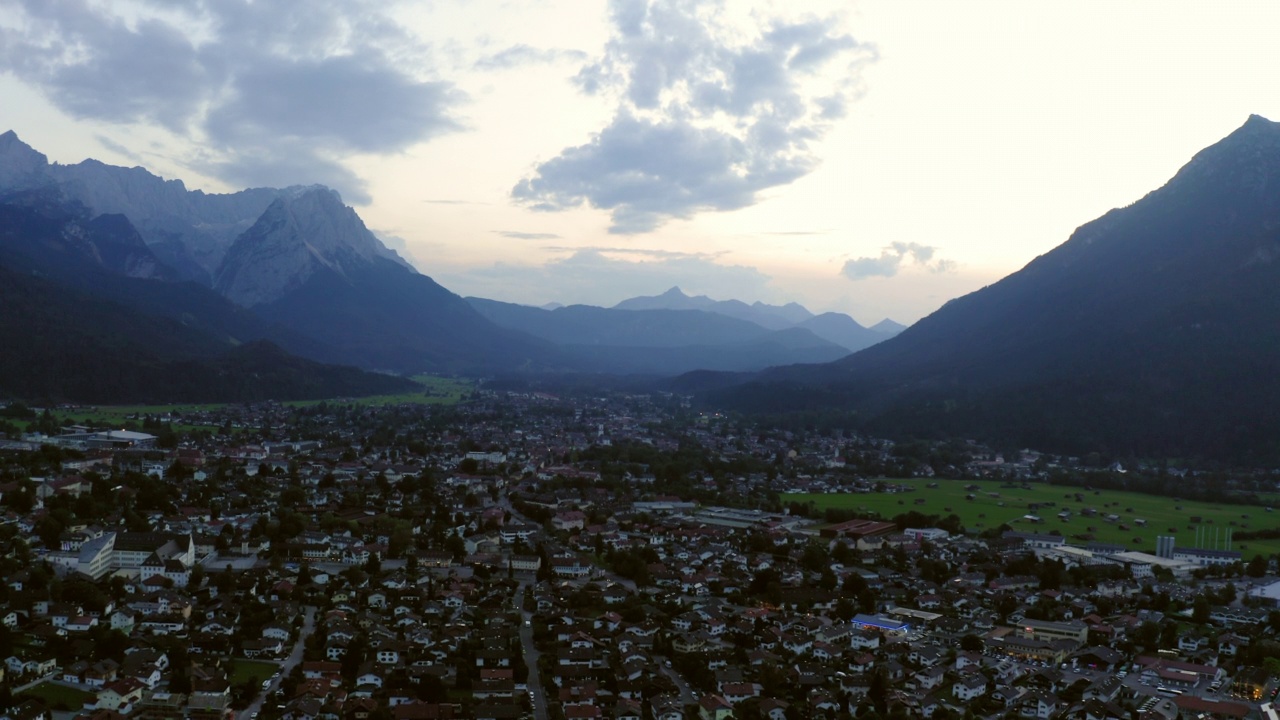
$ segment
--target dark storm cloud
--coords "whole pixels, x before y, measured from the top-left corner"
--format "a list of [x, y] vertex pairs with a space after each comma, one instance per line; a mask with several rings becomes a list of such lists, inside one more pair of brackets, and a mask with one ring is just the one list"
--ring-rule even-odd
[[22, 17], [26, 22], [14, 27], [0, 28], [0, 68], [40, 86], [55, 105], [74, 117], [99, 119], [115, 122], [156, 122], [172, 130], [181, 130], [206, 99], [210, 82], [220, 82], [220, 78], [209, 75], [189, 37], [169, 23], [148, 19], [129, 26], [121, 19], [98, 10], [82, 0], [11, 0], [0, 5], [12, 17]]
[[262, 185], [324, 182], [358, 202], [366, 196], [363, 183], [337, 159], [345, 152], [390, 153], [460, 127], [451, 110], [464, 98], [451, 84], [404, 71], [427, 52], [377, 4], [323, 0], [295, 3], [195, 0], [180, 3], [150, 2], [140, 18], [126, 19], [101, 5], [79, 0], [0, 0], [0, 8], [12, 21], [0, 31], [0, 69], [40, 87], [54, 104], [72, 116], [118, 123], [156, 123], [176, 133], [202, 135], [207, 141], [203, 152], [188, 159], [187, 165], [237, 184]]
[[866, 256], [846, 261], [841, 271], [842, 275], [851, 280], [860, 280], [873, 277], [893, 277], [905, 265], [913, 265], [935, 273], [952, 272], [956, 266], [955, 261], [943, 259], [934, 260], [937, 248], [916, 243], [895, 242], [883, 249], [878, 257]]
[[447, 109], [454, 101], [451, 85], [441, 82], [419, 82], [398, 73], [389, 73], [369, 58], [340, 57], [309, 61], [274, 59], [239, 73], [228, 86], [229, 98], [210, 113], [204, 125], [212, 138], [231, 146], [246, 141], [264, 143], [283, 136], [304, 138], [340, 149], [367, 152], [388, 152], [444, 132], [458, 129], [458, 124], [447, 116]]
[[[839, 31], [835, 20], [812, 20], [800, 23], [772, 23], [747, 44], [725, 42], [715, 24], [718, 3], [687, 0], [615, 0], [610, 4], [614, 34], [603, 57], [581, 69], [575, 80], [586, 93], [618, 92], [621, 100], [612, 122], [586, 143], [563, 150], [558, 156], [542, 163], [512, 189], [513, 198], [537, 210], [560, 210], [585, 205], [611, 211], [613, 233], [645, 233], [674, 218], [688, 218], [700, 212], [732, 210], [755, 204], [762, 190], [793, 182], [818, 164], [807, 143], [824, 135], [827, 120], [837, 117], [857, 90], [858, 65], [874, 56], [872, 50]], [[803, 91], [801, 81], [833, 68], [842, 70], [820, 98]]]

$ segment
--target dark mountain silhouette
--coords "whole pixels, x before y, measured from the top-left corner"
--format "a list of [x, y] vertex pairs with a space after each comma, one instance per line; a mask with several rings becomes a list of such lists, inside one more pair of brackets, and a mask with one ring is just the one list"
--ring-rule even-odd
[[136, 245], [138, 234], [122, 215], [92, 216], [82, 204], [65, 198], [56, 187], [46, 187], [0, 196], [0, 264], [16, 271], [43, 278], [88, 295], [117, 304], [146, 315], [168, 318], [229, 343], [245, 343], [257, 340], [271, 340], [292, 351], [322, 358], [328, 351], [319, 343], [267, 322], [251, 312], [237, 306], [209, 289], [190, 282], [165, 282], [167, 268], [159, 266], [158, 277], [136, 277], [120, 273], [121, 258], [142, 258], [142, 266], [156, 259]]
[[1070, 452], [1102, 451], [1183, 457], [1193, 455], [1249, 461], [1280, 460], [1280, 437], [1273, 432], [1280, 418], [1280, 147], [1280, 125], [1255, 116], [1225, 139], [1199, 153], [1161, 189], [1079, 228], [1067, 242], [992, 286], [952, 301], [892, 339], [829, 365], [781, 367], [752, 377], [692, 376], [681, 379], [682, 388], [717, 388], [712, 397], [744, 407], [773, 411], [852, 409], [866, 428], [892, 433], [974, 436], [1002, 443]]
[[231, 402], [320, 398], [402, 392], [416, 386], [408, 380], [300, 359], [263, 340], [238, 346], [172, 319], [142, 314], [132, 309], [49, 281], [0, 266], [0, 337], [5, 337], [5, 351], [0, 354], [0, 396], [38, 400], [101, 403]]
[[815, 316], [797, 324], [795, 327], [806, 329], [823, 338], [854, 352], [886, 340], [890, 335], [862, 326], [846, 314], [829, 312]]
[[716, 313], [694, 310], [623, 310], [582, 305], [565, 306], [551, 310], [478, 298], [466, 298], [482, 315], [501, 327], [518, 329], [562, 347], [581, 367], [599, 372], [621, 373], [676, 374], [699, 368], [722, 370], [752, 370], [786, 363], [828, 361], [848, 354], [846, 349], [803, 329], [768, 330], [753, 323]]
[[282, 337], [308, 348], [310, 342], [271, 325], [198, 284], [168, 282], [168, 268], [157, 262], [127, 219], [119, 215], [91, 215], [81, 203], [65, 198], [57, 187], [44, 186], [0, 196], [0, 336], [5, 339], [0, 359], [0, 395], [41, 400], [95, 402], [235, 401], [314, 398], [402, 391], [414, 385], [402, 379], [300, 360], [265, 339]]

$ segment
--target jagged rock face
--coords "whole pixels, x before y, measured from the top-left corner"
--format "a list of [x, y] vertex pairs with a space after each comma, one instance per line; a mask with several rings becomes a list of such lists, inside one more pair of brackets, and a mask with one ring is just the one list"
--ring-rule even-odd
[[239, 237], [228, 252], [215, 280], [215, 289], [233, 301], [245, 307], [253, 307], [274, 301], [296, 289], [318, 272], [331, 272], [343, 277], [357, 265], [367, 265], [387, 252], [350, 207], [344, 206], [336, 192], [320, 187], [301, 189], [271, 204], [252, 227]]
[[236, 237], [248, 229], [272, 201], [285, 191], [269, 188], [256, 188], [229, 194], [207, 194], [199, 190], [189, 191], [181, 180], [165, 180], [140, 167], [126, 168], [108, 165], [92, 159], [72, 165], [49, 164], [46, 157], [21, 141], [12, 130], [0, 135], [0, 192], [25, 190], [46, 185], [56, 185], [67, 198], [81, 203], [93, 214], [118, 214], [126, 216], [162, 262], [175, 268], [181, 278], [208, 283]]
[[[62, 269], [96, 267], [127, 277], [160, 280], [174, 280], [173, 272], [154, 255], [127, 219], [121, 215], [101, 215], [94, 218], [82, 204], [68, 198], [56, 185], [46, 183], [29, 190], [11, 190], [4, 195], [0, 232], [0, 247], [36, 263], [45, 262]], [[37, 270], [44, 275], [49, 268], [43, 267]]]
[[125, 216], [118, 214], [102, 214], [90, 221], [88, 238], [96, 251], [97, 257], [104, 268], [127, 277], [170, 280], [175, 278], [172, 271], [160, 261], [145, 243], [140, 235]]
[[10, 130], [0, 135], [0, 191], [19, 190], [29, 189], [50, 182], [45, 172], [48, 166], [47, 157], [24, 143]]
[[[255, 224], [273, 203], [282, 198], [296, 198], [315, 188], [254, 188], [227, 194], [213, 194], [189, 190], [181, 180], [165, 180], [140, 167], [122, 168], [90, 159], [73, 165], [50, 165], [46, 157], [21, 141], [11, 130], [0, 136], [0, 192], [21, 190], [53, 184], [68, 198], [80, 202], [94, 214], [119, 214], [128, 218], [154, 255], [156, 263], [172, 268], [178, 278], [213, 286], [235, 241]], [[364, 255], [371, 240], [374, 253], [409, 268], [403, 259], [381, 244], [361, 223], [350, 239]], [[326, 235], [325, 222], [317, 218], [306, 231]], [[143, 272], [140, 266], [128, 272]], [[286, 281], [292, 274], [284, 273]]]
[[229, 194], [207, 194], [199, 190], [189, 191], [181, 180], [165, 180], [140, 167], [124, 168], [104, 164], [95, 160], [87, 160], [74, 165], [51, 167], [51, 176], [65, 188], [68, 194], [96, 212], [124, 214], [132, 221], [147, 242], [167, 262], [182, 272], [183, 277], [208, 283], [233, 243], [283, 191], [270, 188], [256, 188]]

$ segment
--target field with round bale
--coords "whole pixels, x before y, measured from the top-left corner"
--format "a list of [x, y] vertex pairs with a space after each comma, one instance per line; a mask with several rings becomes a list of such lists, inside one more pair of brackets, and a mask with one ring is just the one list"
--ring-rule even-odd
[[1091, 541], [1124, 545], [1127, 549], [1154, 552], [1158, 535], [1174, 535], [1177, 546], [1240, 550], [1246, 561], [1258, 554], [1280, 553], [1280, 539], [1234, 540], [1228, 544], [1228, 533], [1280, 528], [1280, 514], [1262, 506], [1208, 503], [1113, 490], [1089, 490], [1077, 487], [989, 480], [944, 480], [922, 479], [883, 480], [888, 489], [903, 488], [901, 492], [818, 494], [796, 493], [780, 495], [784, 506], [793, 502], [812, 503], [819, 512], [829, 507], [877, 514], [886, 519], [911, 511], [937, 516], [958, 515], [968, 531], [976, 533], [1006, 524], [1018, 531], [1064, 535], [1070, 544], [1083, 545]]

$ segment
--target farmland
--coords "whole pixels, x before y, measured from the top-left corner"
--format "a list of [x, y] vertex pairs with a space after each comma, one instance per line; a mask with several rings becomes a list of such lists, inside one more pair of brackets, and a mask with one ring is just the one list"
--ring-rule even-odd
[[[465, 380], [425, 375], [411, 378], [421, 386], [418, 390], [404, 393], [353, 398], [334, 398], [322, 400], [285, 401], [280, 404], [289, 407], [311, 407], [324, 403], [335, 405], [351, 405], [363, 407], [408, 404], [431, 405], [455, 405], [472, 387], [472, 383]], [[74, 423], [122, 428], [131, 423], [137, 424], [148, 415], [156, 417], [183, 416], [217, 412], [229, 406], [223, 404], [128, 405], [70, 409], [58, 412], [58, 416]], [[177, 432], [189, 432], [202, 426], [176, 421], [172, 425]]]
[[[886, 485], [912, 489], [908, 491], [840, 494], [782, 494], [782, 504], [812, 502], [817, 510], [840, 508], [890, 518], [912, 510], [929, 515], [958, 515], [969, 532], [979, 532], [1006, 524], [1019, 531], [1042, 533], [1059, 532], [1072, 544], [1083, 544], [1089, 540], [1122, 545], [1134, 550], [1154, 551], [1157, 535], [1175, 535], [1179, 546], [1197, 547], [1197, 533], [1200, 547], [1225, 549], [1228, 528], [1234, 531], [1280, 528], [1280, 512], [1270, 512], [1265, 507], [1197, 502], [1112, 490], [1096, 490], [1041, 484], [1020, 485], [996, 481], [971, 481], [907, 479], [884, 481]], [[1280, 552], [1280, 539], [1233, 541], [1231, 549], [1242, 551], [1246, 560], [1254, 555]], [[1029, 514], [1040, 517], [1039, 523], [1028, 518]], [[1070, 515], [1064, 520], [1057, 516], [1065, 511]]]

